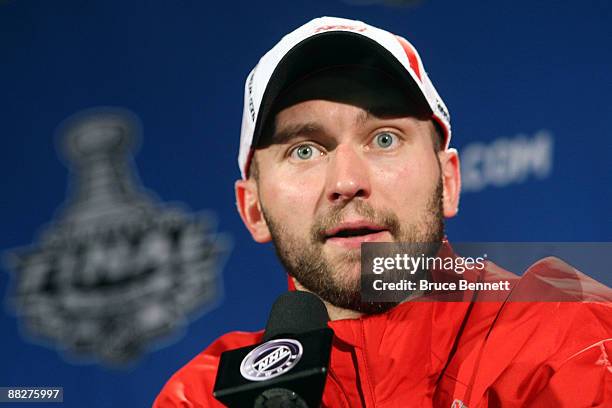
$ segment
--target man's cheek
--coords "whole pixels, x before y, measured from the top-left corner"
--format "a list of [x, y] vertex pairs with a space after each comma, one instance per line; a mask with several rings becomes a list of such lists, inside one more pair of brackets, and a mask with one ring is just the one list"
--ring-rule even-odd
[[298, 233], [302, 234], [312, 222], [312, 205], [309, 201], [308, 195], [292, 188], [287, 190], [281, 189], [270, 195], [270, 208], [277, 214], [276, 218], [284, 229], [293, 233]]
[[373, 193], [387, 201], [387, 205], [405, 205], [405, 201], [409, 202], [414, 200], [415, 195], [418, 195], [421, 188], [420, 184], [423, 183], [422, 176], [418, 174], [417, 170], [410, 166], [404, 165], [403, 167], [389, 168], [376, 172], [373, 181]]
[[414, 184], [417, 179], [422, 178], [423, 175], [429, 172], [428, 166], [405, 155], [401, 155], [390, 159], [377, 161], [373, 163], [371, 174], [374, 182], [378, 183], [385, 186], [403, 186], [407, 184]]
[[302, 216], [309, 216], [315, 213], [315, 207], [322, 192], [322, 188], [320, 180], [311, 180], [298, 179], [296, 180], [279, 183], [274, 192], [273, 199], [278, 201], [278, 206], [283, 205], [289, 206], [290, 211], [294, 214], [298, 214]]
[[413, 194], [426, 195], [427, 192], [435, 189], [438, 180], [439, 172], [437, 167], [428, 162], [415, 162], [398, 168], [393, 174], [393, 179], [396, 183], [396, 188]]

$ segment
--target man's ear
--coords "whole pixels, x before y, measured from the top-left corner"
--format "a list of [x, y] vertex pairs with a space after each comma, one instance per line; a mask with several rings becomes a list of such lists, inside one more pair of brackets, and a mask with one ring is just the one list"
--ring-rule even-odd
[[237, 209], [245, 225], [256, 242], [263, 243], [271, 241], [271, 235], [262, 211], [259, 199], [257, 183], [253, 178], [245, 180], [238, 180], [235, 184], [235, 190]]
[[443, 213], [446, 218], [454, 217], [458, 212], [459, 201], [461, 186], [461, 182], [460, 165], [458, 153], [456, 149], [452, 148], [438, 153], [441, 167], [443, 188]]

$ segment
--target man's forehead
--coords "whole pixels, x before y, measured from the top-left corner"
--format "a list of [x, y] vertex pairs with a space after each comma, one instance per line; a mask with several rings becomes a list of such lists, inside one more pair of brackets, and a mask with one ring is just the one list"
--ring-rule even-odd
[[[286, 88], [275, 101], [270, 118], [264, 127], [260, 147], [279, 142], [278, 138], [285, 139], [287, 134], [277, 134], [278, 120], [278, 114], [302, 102], [320, 100], [357, 106], [363, 110], [357, 119], [364, 122], [372, 118], [399, 117], [410, 116], [422, 119], [428, 119], [432, 114], [415, 101], [407, 89], [385, 72], [375, 69], [362, 66], [343, 66], [324, 70], [309, 75], [297, 81]], [[291, 121], [283, 120], [283, 128], [294, 126], [314, 126], [317, 117], [309, 114], [309, 118], [293, 117]]]

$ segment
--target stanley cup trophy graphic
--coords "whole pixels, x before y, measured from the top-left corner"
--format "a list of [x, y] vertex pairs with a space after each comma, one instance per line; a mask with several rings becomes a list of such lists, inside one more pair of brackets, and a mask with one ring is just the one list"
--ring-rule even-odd
[[188, 318], [208, 307], [218, 298], [220, 287], [218, 276], [229, 247], [229, 237], [216, 233], [212, 215], [191, 215], [181, 208], [165, 206], [142, 188], [132, 165], [130, 152], [136, 142], [139, 126], [134, 116], [125, 110], [106, 109], [85, 112], [69, 120], [61, 132], [62, 149], [69, 162], [72, 180], [69, 197], [56, 219], [44, 231], [39, 242], [31, 247], [14, 250], [9, 257], [14, 274], [11, 299], [27, 335], [63, 350], [65, 355], [73, 360], [99, 360], [104, 364], [119, 365], [132, 361], [141, 353], [147, 344], [184, 326]]
[[138, 132], [137, 120], [130, 118], [127, 113], [107, 112], [81, 119], [77, 118], [69, 122], [65, 127], [65, 134], [63, 144], [65, 156], [70, 160], [74, 178], [73, 183], [74, 195], [67, 209], [63, 221], [64, 226], [69, 227], [80, 225], [80, 230], [86, 230], [88, 225], [98, 228], [107, 223], [122, 224], [126, 220], [134, 220], [148, 218], [155, 212], [155, 203], [134, 187], [128, 161], [130, 152]]

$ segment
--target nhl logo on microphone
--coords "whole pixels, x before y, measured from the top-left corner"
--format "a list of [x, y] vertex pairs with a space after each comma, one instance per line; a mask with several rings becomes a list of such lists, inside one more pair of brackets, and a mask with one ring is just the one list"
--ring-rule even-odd
[[246, 379], [252, 381], [264, 381], [281, 375], [292, 369], [299, 361], [303, 353], [303, 349], [302, 345], [299, 341], [291, 339], [278, 339], [269, 341], [250, 351], [242, 361], [240, 368], [241, 375]]

